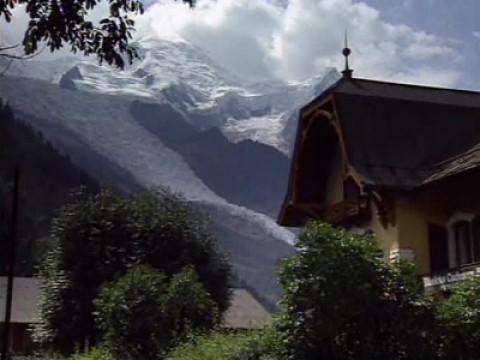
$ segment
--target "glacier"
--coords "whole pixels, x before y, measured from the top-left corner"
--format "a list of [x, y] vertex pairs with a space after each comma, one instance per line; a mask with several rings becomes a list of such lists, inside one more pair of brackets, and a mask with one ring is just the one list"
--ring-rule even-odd
[[[173, 41], [145, 38], [140, 41], [140, 58], [123, 71], [98, 64], [95, 59], [73, 57], [59, 58], [49, 61], [30, 61], [12, 66], [7, 76], [0, 77], [0, 98], [6, 99], [12, 108], [57, 147], [67, 153], [72, 149], [65, 134], [72, 134], [78, 144], [72, 159], [78, 166], [91, 170], [90, 158], [81, 154], [83, 145], [128, 173], [142, 188], [151, 190], [164, 189], [180, 194], [187, 200], [208, 210], [217, 225], [253, 240], [248, 249], [237, 255], [235, 263], [238, 273], [271, 301], [279, 292], [273, 276], [276, 259], [289, 253], [288, 247], [275, 250], [275, 241], [285, 244], [294, 244], [296, 235], [286, 228], [278, 226], [271, 216], [228, 201], [204, 183], [180, 154], [164, 144], [160, 139], [133, 118], [130, 107], [134, 101], [168, 105], [200, 132], [217, 127], [230, 142], [239, 143], [248, 140], [272, 146], [286, 155], [290, 154], [298, 109], [338, 79], [338, 72], [331, 68], [306, 82], [288, 83], [277, 80], [256, 83], [243, 80], [218, 65], [203, 51], [185, 41]], [[269, 264], [257, 264], [249, 260], [248, 256], [265, 256], [258, 259]], [[264, 254], [255, 254], [257, 244], [262, 245]], [[118, 177], [116, 185], [122, 188], [124, 179]]]

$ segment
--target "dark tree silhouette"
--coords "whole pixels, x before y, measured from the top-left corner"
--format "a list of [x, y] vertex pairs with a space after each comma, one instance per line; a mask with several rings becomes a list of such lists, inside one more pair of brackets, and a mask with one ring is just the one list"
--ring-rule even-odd
[[71, 190], [83, 186], [86, 192], [91, 193], [97, 192], [99, 188], [98, 184], [87, 174], [73, 164], [69, 158], [59, 153], [42, 135], [20, 119], [15, 117], [10, 108], [0, 102], [0, 275], [4, 275], [6, 271], [6, 241], [2, 240], [7, 235], [9, 226], [10, 196], [13, 180], [14, 168], [20, 166], [22, 174], [20, 196], [20, 207], [19, 217], [16, 272], [16, 276], [31, 276], [41, 249], [41, 244], [48, 234], [50, 227], [50, 221], [56, 210], [68, 200]]

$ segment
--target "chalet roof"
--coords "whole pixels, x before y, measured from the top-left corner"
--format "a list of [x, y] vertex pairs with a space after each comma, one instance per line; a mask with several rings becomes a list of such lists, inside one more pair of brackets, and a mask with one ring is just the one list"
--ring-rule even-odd
[[223, 328], [236, 329], [259, 329], [263, 328], [271, 323], [271, 315], [252, 295], [247, 289], [234, 289], [232, 295], [231, 303], [224, 315], [223, 324]]
[[402, 191], [423, 188], [431, 184], [461, 173], [465, 174], [474, 169], [480, 169], [480, 92], [457, 90], [377, 81], [354, 78], [344, 76], [315, 99], [301, 109], [287, 195], [283, 204], [278, 221], [284, 226], [300, 226], [309, 218], [318, 218], [325, 215], [324, 198], [329, 159], [334, 154], [333, 143], [338, 143], [342, 152], [346, 156], [349, 174], [354, 174], [364, 187], [389, 189]]
[[[40, 282], [38, 278], [19, 277], [15, 277], [14, 280], [12, 305], [11, 322], [14, 323], [24, 323], [28, 324], [35, 323], [38, 313], [38, 304], [40, 289]], [[0, 277], [0, 323], [4, 322], [4, 318], [6, 301], [7, 277]]]
[[347, 79], [343, 78], [319, 97], [333, 95], [350, 163], [361, 176], [365, 184], [406, 189], [417, 187], [480, 166], [480, 93], [474, 92], [391, 83], [360, 79]]

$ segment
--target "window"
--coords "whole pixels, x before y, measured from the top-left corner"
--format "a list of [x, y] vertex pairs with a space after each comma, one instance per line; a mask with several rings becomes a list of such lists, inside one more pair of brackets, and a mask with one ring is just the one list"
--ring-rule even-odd
[[472, 226], [473, 246], [473, 252], [474, 260], [476, 261], [480, 261], [480, 216], [476, 216], [473, 220], [472, 222]]
[[430, 271], [433, 273], [447, 271], [449, 267], [448, 250], [448, 238], [447, 229], [442, 226], [434, 224], [429, 224], [429, 238], [430, 260]]
[[480, 262], [480, 216], [475, 216], [473, 219], [456, 221], [452, 226], [453, 242], [455, 249], [455, 259], [457, 265], [463, 265], [476, 262]]
[[469, 221], [457, 221], [453, 226], [453, 231], [455, 243], [456, 257], [457, 264], [460, 265], [471, 263], [473, 262], [472, 245], [472, 235], [471, 226]]

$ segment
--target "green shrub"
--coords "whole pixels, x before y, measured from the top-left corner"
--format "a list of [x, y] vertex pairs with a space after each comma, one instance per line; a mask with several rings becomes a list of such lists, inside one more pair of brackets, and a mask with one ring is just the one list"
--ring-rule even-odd
[[60, 354], [47, 352], [45, 353], [41, 353], [31, 356], [17, 356], [12, 359], [15, 360], [116, 360], [105, 348], [98, 347], [88, 350], [88, 349], [82, 352], [77, 352], [73, 354], [68, 358]]
[[199, 280], [198, 276], [192, 267], [186, 267], [179, 273], [173, 276], [170, 282], [167, 295], [165, 300], [164, 309], [168, 319], [167, 326], [172, 335], [173, 339], [178, 342], [182, 341], [192, 334], [202, 332], [209, 330], [218, 325], [221, 319], [220, 314], [216, 305], [204, 288]]
[[256, 332], [250, 332], [231, 334], [219, 332], [215, 332], [204, 335], [195, 336], [188, 342], [173, 349], [165, 358], [167, 360], [268, 360], [272, 359], [267, 354], [268, 350], [265, 344], [265, 338], [262, 332], [254, 331]]
[[71, 360], [116, 360], [106, 349], [99, 347], [97, 347], [83, 353], [77, 353], [72, 355], [70, 359]]
[[279, 358], [296, 360], [323, 359], [333, 360], [366, 359], [426, 359], [432, 356], [429, 340], [433, 318], [432, 305], [424, 296], [410, 266], [402, 264], [390, 265], [383, 260], [382, 253], [371, 235], [355, 235], [328, 225], [316, 222], [306, 226], [297, 243], [298, 254], [282, 263], [279, 280], [285, 292], [281, 302], [281, 312], [275, 323], [278, 337]]
[[208, 233], [206, 221], [179, 198], [168, 194], [147, 195], [131, 198], [124, 198], [105, 190], [94, 196], [79, 194], [73, 196], [70, 204], [64, 207], [53, 222], [51, 235], [53, 245], [41, 265], [39, 273], [42, 285], [40, 300], [40, 322], [35, 326], [34, 339], [45, 347], [67, 354], [86, 344], [96, 345], [102, 337], [95, 325], [93, 316], [95, 300], [103, 283], [116, 280], [134, 265], [148, 264], [162, 272], [169, 278], [191, 264], [200, 281], [215, 303], [221, 313], [228, 307], [229, 298], [230, 266], [223, 255], [218, 252], [214, 238]]
[[450, 296], [446, 299], [438, 303], [437, 313], [438, 325], [439, 350], [440, 358], [452, 360], [456, 359], [469, 360], [480, 359], [480, 276], [476, 275], [468, 278], [456, 284], [452, 287]]
[[166, 315], [164, 311], [164, 303], [168, 285], [166, 276], [153, 268], [146, 266], [138, 266], [133, 268], [118, 280], [106, 285], [95, 302], [96, 306], [96, 321], [102, 333], [105, 345], [117, 359], [155, 359], [157, 355], [171, 340], [172, 335], [167, 325]]
[[132, 359], [153, 359], [161, 357], [162, 353], [174, 344], [181, 342], [188, 336], [193, 333], [210, 329], [218, 323], [218, 309], [215, 303], [204, 289], [192, 267], [188, 267], [172, 277], [170, 282], [166, 276], [150, 266], [141, 265], [133, 268], [119, 279], [106, 285], [95, 302], [96, 306], [96, 321], [103, 335], [105, 346], [116, 358], [128, 360]]

